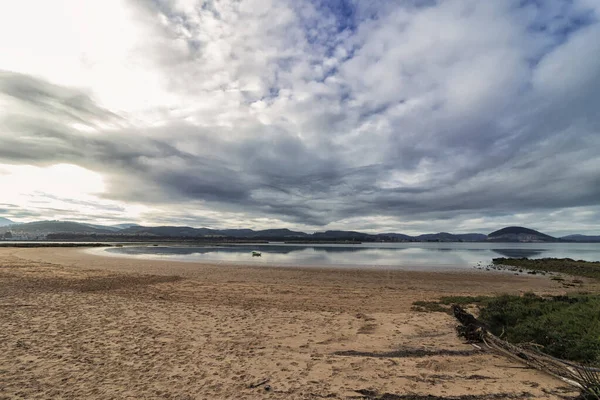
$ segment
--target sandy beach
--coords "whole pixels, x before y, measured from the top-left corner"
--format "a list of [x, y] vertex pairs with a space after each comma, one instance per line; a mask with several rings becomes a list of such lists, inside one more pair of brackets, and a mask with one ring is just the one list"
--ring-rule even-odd
[[[0, 399], [357, 399], [383, 395], [432, 395], [441, 396], [490, 395], [482, 398], [560, 399], [573, 394], [562, 382], [491, 353], [480, 351], [456, 338], [454, 318], [442, 313], [423, 313], [410, 310], [414, 300], [433, 300], [441, 296], [535, 292], [541, 294], [565, 293], [561, 284], [546, 277], [475, 271], [455, 272], [375, 271], [264, 267], [155, 261], [96, 256], [76, 248], [1, 248], [0, 253]], [[598, 290], [587, 280], [583, 286], [567, 290]]]

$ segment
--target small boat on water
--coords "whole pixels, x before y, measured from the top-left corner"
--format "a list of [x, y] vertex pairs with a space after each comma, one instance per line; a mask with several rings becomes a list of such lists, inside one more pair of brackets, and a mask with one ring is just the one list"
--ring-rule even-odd
[[261, 252], [257, 251], [252, 251], [252, 256], [255, 257], [260, 257], [262, 256]]

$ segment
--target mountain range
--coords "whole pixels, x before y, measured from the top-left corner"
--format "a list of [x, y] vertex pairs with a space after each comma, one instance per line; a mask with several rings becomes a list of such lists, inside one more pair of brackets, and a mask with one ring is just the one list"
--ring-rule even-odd
[[532, 229], [521, 227], [507, 227], [493, 232], [488, 235], [478, 233], [456, 234], [445, 232], [412, 236], [399, 233], [390, 233], [372, 234], [354, 231], [331, 230], [322, 232], [308, 233], [286, 229], [269, 229], [263, 230], [241, 229], [223, 229], [195, 228], [187, 226], [143, 226], [130, 223], [106, 226], [67, 221], [42, 221], [20, 224], [16, 224], [5, 218], [0, 217], [0, 226], [16, 235], [29, 235], [46, 236], [50, 239], [77, 239], [87, 235], [108, 240], [123, 238], [156, 239], [169, 238], [196, 239], [219, 239], [293, 241], [324, 242], [330, 241], [375, 242], [490, 242], [600, 242], [600, 236], [571, 235], [559, 238], [553, 237]]

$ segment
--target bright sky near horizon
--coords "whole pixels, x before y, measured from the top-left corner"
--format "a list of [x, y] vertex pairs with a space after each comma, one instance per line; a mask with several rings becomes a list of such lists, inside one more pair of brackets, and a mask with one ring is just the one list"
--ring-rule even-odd
[[55, 219], [109, 224], [127, 222], [233, 228], [285, 227], [304, 230], [347, 229], [366, 231], [416, 233], [439, 231], [487, 233], [506, 225], [523, 225], [554, 234], [600, 232], [600, 0], [517, 0], [495, 1], [463, 0], [301, 0], [92, 0], [0, 0], [0, 216], [20, 222]]

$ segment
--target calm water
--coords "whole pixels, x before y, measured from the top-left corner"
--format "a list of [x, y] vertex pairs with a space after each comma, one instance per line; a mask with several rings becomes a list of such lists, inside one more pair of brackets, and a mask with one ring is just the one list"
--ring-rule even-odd
[[[374, 243], [358, 245], [294, 245], [273, 243], [269, 244], [219, 246], [128, 246], [120, 248], [99, 249], [113, 255], [126, 256], [138, 258], [180, 261], [207, 261], [261, 264], [267, 265], [336, 266], [361, 266], [361, 268], [412, 268], [422, 269], [448, 267], [470, 267], [489, 264], [494, 257], [517, 257], [540, 258], [546, 257], [569, 258], [579, 260], [600, 261], [600, 244], [528, 243], [397, 243], [384, 244]], [[251, 251], [261, 251], [262, 257], [253, 257]]]

